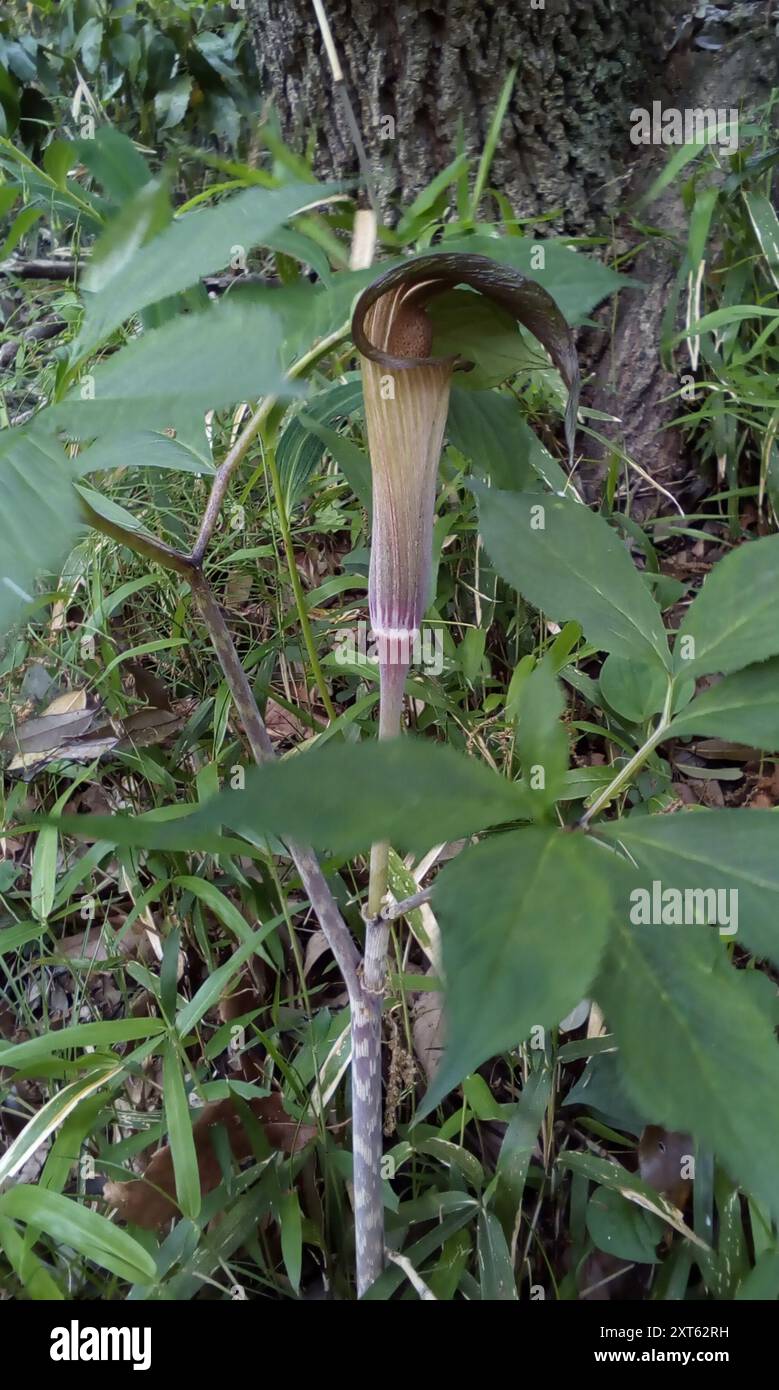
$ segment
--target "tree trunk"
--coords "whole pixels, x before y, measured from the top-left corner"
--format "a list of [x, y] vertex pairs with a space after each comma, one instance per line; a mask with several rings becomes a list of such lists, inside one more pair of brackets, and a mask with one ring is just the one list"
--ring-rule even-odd
[[[633, 148], [629, 141], [630, 109], [659, 93], [650, 89], [672, 43], [681, 11], [692, 7], [691, 0], [535, 0], [432, 0], [381, 4], [374, 0], [326, 0], [326, 8], [383, 210], [395, 199], [408, 200], [452, 159], [460, 126], [467, 152], [481, 153], [505, 77], [515, 65], [519, 73], [493, 161], [490, 181], [506, 194], [517, 216], [528, 217], [559, 210], [562, 224], [579, 229], [615, 205]], [[285, 137], [299, 149], [314, 131], [320, 172], [342, 176], [356, 171], [354, 146], [332, 77], [310, 0], [248, 0], [247, 11], [264, 91], [273, 97]]]
[[[506, 195], [516, 217], [554, 216], [552, 230], [596, 230], [618, 237], [623, 251], [642, 237], [620, 213], [633, 193], [645, 186], [670, 155], [667, 147], [632, 145], [630, 112], [658, 100], [677, 109], [741, 106], [748, 113], [779, 81], [772, 0], [723, 0], [706, 7], [689, 0], [461, 0], [389, 0], [324, 0], [383, 213], [391, 223], [393, 206], [410, 201], [453, 157], [460, 127], [465, 150], [480, 155], [506, 75], [516, 65], [517, 80], [496, 147], [489, 183]], [[658, 353], [662, 317], [677, 267], [676, 245], [684, 243], [687, 216], [675, 184], [645, 216], [671, 233], [668, 240], [653, 238], [631, 268], [645, 288], [622, 295], [615, 334], [604, 317], [605, 357], [597, 341], [583, 344], [588, 368], [598, 376], [594, 404], [621, 417], [620, 425], [604, 428], [631, 458], [665, 485], [678, 483], [689, 470], [688, 452], [680, 431], [663, 429], [679, 408], [669, 397], [680, 384], [663, 370]], [[357, 159], [343, 108], [338, 101], [311, 0], [247, 0], [248, 16], [264, 89], [274, 99], [285, 138], [300, 149], [315, 134], [318, 168], [323, 175], [353, 175]], [[599, 488], [601, 448], [590, 443], [593, 487]], [[646, 484], [639, 510], [656, 510], [658, 493]], [[697, 470], [693, 469], [690, 502], [694, 504]]]

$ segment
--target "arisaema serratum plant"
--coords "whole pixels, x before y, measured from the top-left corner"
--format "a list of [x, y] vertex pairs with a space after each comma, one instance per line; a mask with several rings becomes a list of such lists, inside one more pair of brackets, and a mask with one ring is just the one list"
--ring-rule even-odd
[[[569, 391], [565, 425], [569, 454], [572, 458], [580, 376], [571, 331], [553, 298], [538, 282], [482, 255], [439, 253], [427, 255], [381, 273], [357, 300], [352, 321], [353, 340], [360, 353], [373, 486], [373, 522], [369, 582], [369, 610], [379, 658], [380, 688], [379, 738], [392, 738], [400, 732], [404, 687], [430, 594], [433, 523], [438, 466], [445, 434], [450, 391], [455, 374], [473, 367], [468, 350], [470, 293], [457, 296], [461, 313], [463, 353], [434, 354], [433, 300], [462, 285], [485, 297], [529, 330], [550, 355]], [[389, 845], [374, 844], [370, 864], [363, 977], [366, 1006], [353, 1021], [353, 1143], [358, 1292], [363, 1293], [379, 1274], [383, 1263], [383, 1216], [379, 1176], [381, 1153], [381, 1010], [389, 932], [386, 905]]]

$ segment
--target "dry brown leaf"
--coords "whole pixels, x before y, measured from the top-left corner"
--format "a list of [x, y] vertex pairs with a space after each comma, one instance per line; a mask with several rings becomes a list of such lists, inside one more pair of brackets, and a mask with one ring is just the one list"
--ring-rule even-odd
[[154, 671], [138, 662], [127, 661], [123, 666], [123, 680], [126, 686], [131, 687], [134, 694], [145, 701], [147, 706], [159, 710], [172, 710], [170, 694], [167, 685]]
[[412, 1034], [415, 1052], [429, 1083], [433, 1080], [440, 1063], [445, 1043], [444, 995], [437, 991], [423, 991], [418, 994], [412, 1006]]
[[300, 740], [310, 739], [312, 735], [312, 729], [293, 713], [285, 709], [271, 697], [266, 702], [265, 715], [265, 723], [271, 737], [275, 742], [289, 739]]
[[[127, 751], [161, 742], [182, 728], [194, 705], [194, 701], [181, 701], [174, 710], [147, 707], [136, 711], [123, 721], [99, 719], [100, 707], [67, 709], [52, 714], [52, 707], [38, 718], [25, 721], [2, 743], [5, 748], [18, 750], [7, 768], [29, 781], [54, 761], [77, 762], [90, 762], [114, 750]], [[83, 691], [75, 691], [58, 698], [55, 705], [83, 695]]]
[[308, 976], [310, 971], [323, 954], [327, 953], [330, 949], [328, 941], [321, 929], [317, 928], [309, 938], [306, 948], [304, 963], [304, 976]]
[[78, 932], [64, 937], [59, 940], [51, 954], [77, 960], [87, 960], [98, 962], [122, 956], [141, 956], [146, 938], [141, 923], [135, 922], [130, 930], [118, 940], [114, 931], [108, 923], [91, 927], [88, 932]]
[[42, 717], [68, 713], [88, 709], [87, 688], [77, 688], [65, 692], [54, 699], [42, 713]]
[[[170, 1147], [166, 1145], [153, 1156], [146, 1168], [142, 1178], [120, 1183], [106, 1182], [103, 1194], [109, 1205], [116, 1208], [122, 1219], [147, 1229], [157, 1229], [179, 1213], [175, 1198], [175, 1178]], [[205, 1105], [192, 1127], [202, 1191], [204, 1197], [222, 1182], [222, 1171], [210, 1136], [217, 1125], [222, 1125], [227, 1133], [233, 1155], [237, 1162], [249, 1158], [253, 1151], [250, 1139], [234, 1102], [230, 1098]], [[286, 1114], [281, 1096], [274, 1092], [271, 1096], [251, 1099], [248, 1104], [263, 1128], [270, 1147], [292, 1154], [303, 1148], [317, 1132], [314, 1126], [300, 1124]]]
[[93, 709], [80, 708], [51, 713], [47, 712], [21, 723], [3, 739], [3, 748], [23, 754], [42, 753], [54, 748], [65, 739], [72, 740], [90, 731], [96, 720], [100, 708], [96, 705]]
[[[262, 998], [249, 970], [242, 971], [239, 983], [223, 996], [219, 1005], [219, 1015], [222, 1023], [228, 1023], [261, 1007]], [[245, 1039], [237, 1035], [237, 1047], [231, 1043], [232, 1063], [233, 1070], [240, 1070], [245, 1081], [256, 1082], [262, 1077], [264, 1057], [251, 1047], [244, 1046]]]
[[248, 600], [251, 594], [254, 580], [250, 574], [239, 571], [233, 571], [228, 579], [223, 596], [223, 603], [226, 608], [233, 609], [242, 607]]

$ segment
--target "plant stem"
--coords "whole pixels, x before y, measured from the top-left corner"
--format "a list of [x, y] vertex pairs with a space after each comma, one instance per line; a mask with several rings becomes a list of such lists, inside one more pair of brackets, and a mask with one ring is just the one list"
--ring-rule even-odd
[[108, 519], [96, 511], [86, 499], [79, 495], [78, 500], [80, 512], [84, 522], [96, 530], [147, 559], [157, 563], [162, 567], [190, 578], [196, 570], [190, 557], [174, 549], [161, 540], [142, 530], [134, 531]]
[[[192, 590], [213, 645], [236, 708], [246, 733], [255, 763], [262, 764], [275, 760], [275, 752], [223, 615], [205, 578], [199, 574], [191, 579]], [[312, 850], [293, 841], [286, 840], [287, 846], [350, 994], [362, 994], [358, 973], [359, 956], [355, 945]]]
[[[409, 668], [409, 663], [380, 663], [380, 697], [378, 738], [383, 739], [395, 737], [400, 732], [405, 682]], [[387, 890], [389, 842], [378, 842], [371, 849], [367, 913], [369, 922], [379, 917]], [[366, 969], [367, 973], [368, 955], [366, 942]], [[386, 956], [387, 937], [383, 950]]]
[[[352, 1038], [354, 1170], [358, 1294], [362, 1294], [379, 1275], [384, 1264], [382, 1170], [382, 1083], [381, 1060], [382, 1005], [386, 976], [386, 964], [390, 925], [380, 914], [387, 887], [389, 843], [383, 842], [373, 846], [371, 852], [363, 976], [363, 998], [353, 1015]], [[404, 685], [409, 665], [380, 664], [380, 695], [379, 738], [395, 737], [400, 731]]]
[[671, 712], [674, 690], [673, 679], [669, 677], [669, 685], [664, 707], [657, 726], [650, 736], [609, 784], [598, 796], [579, 821], [579, 829], [586, 829], [591, 819], [631, 782], [636, 772], [644, 763], [652, 752], [664, 739], [671, 721]]
[[[286, 845], [347, 989], [351, 1014], [353, 1180], [357, 1293], [360, 1298], [380, 1275], [384, 1266], [384, 1215], [381, 1170], [382, 1132], [381, 1023], [384, 971], [376, 969], [377, 953], [372, 949], [368, 980], [380, 980], [375, 992], [367, 986], [359, 953], [312, 848], [287, 840]], [[272, 410], [274, 400], [268, 399], [257, 409], [220, 467], [193, 553], [187, 556], [153, 537], [111, 523], [83, 500], [82, 515], [95, 529], [164, 567], [187, 577], [257, 764], [275, 760], [276, 754], [228, 628], [201, 567], [231, 477]], [[336, 718], [315, 651], [303, 593], [294, 559], [275, 457], [271, 455], [273, 481], [301, 623], [328, 714]], [[348, 323], [315, 346], [291, 368], [290, 375], [300, 375], [348, 333]], [[399, 725], [404, 673], [395, 723]], [[375, 939], [368, 933], [372, 947]]]
[[[381, 1169], [382, 1141], [381, 1034], [383, 972], [379, 989], [371, 989], [367, 955], [363, 972], [357, 949], [311, 848], [286, 839], [288, 849], [347, 988], [351, 1008], [353, 1178], [357, 1292], [360, 1297], [380, 1275], [384, 1264], [384, 1223]], [[248, 739], [254, 759], [259, 765], [275, 759], [275, 752], [223, 616], [206, 580], [200, 573], [191, 580], [193, 592]]]
[[[202, 562], [216, 524], [228, 486], [233, 474], [246, 455], [253, 440], [266, 423], [279, 400], [276, 396], [267, 396], [254, 411], [217, 471], [197, 539], [194, 545], [191, 558], [196, 563]], [[346, 336], [349, 326], [348, 322], [322, 339], [291, 365], [288, 375], [291, 379], [300, 377], [334, 346]]]
[[318, 657], [295, 556], [292, 535], [274, 449], [268, 448], [265, 456], [271, 480], [284, 546], [288, 569], [302, 634], [314, 678], [329, 719], [335, 721], [337, 716]]

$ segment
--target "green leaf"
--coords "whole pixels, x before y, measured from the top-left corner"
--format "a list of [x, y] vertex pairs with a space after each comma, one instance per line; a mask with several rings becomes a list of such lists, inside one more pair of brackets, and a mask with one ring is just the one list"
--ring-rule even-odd
[[0, 955], [17, 950], [30, 941], [37, 939], [44, 934], [46, 927], [43, 922], [21, 923], [11, 927], [0, 927]]
[[355, 496], [366, 511], [370, 522], [372, 511], [372, 482], [370, 460], [367, 454], [347, 437], [328, 427], [311, 420], [307, 412], [303, 411], [300, 416], [304, 424], [318, 441], [320, 446], [328, 450]]
[[404, 850], [419, 850], [505, 821], [529, 818], [529, 802], [523, 791], [476, 761], [448, 748], [410, 737], [351, 746], [324, 745], [265, 767], [248, 769], [244, 790], [223, 792], [189, 815], [165, 823], [145, 817], [70, 817], [60, 825], [70, 833], [94, 835], [115, 844], [194, 849], [222, 823], [252, 838], [269, 834], [288, 836], [340, 854], [354, 853], [383, 838]]
[[344, 384], [339, 384], [322, 391], [306, 402], [305, 411], [294, 414], [286, 425], [279, 440], [275, 456], [289, 511], [299, 499], [310, 477], [321, 461], [326, 444], [316, 433], [316, 425], [332, 426], [340, 420], [345, 419], [362, 406], [362, 387], [359, 378]]
[[452, 290], [431, 299], [427, 315], [433, 327], [433, 355], [462, 357], [473, 363], [473, 368], [458, 379], [460, 388], [467, 391], [489, 389], [530, 368], [548, 368], [548, 361], [542, 350], [523, 337], [513, 316], [483, 296], [467, 290]]
[[535, 1026], [553, 1026], [583, 998], [598, 967], [607, 932], [609, 897], [590, 866], [588, 850], [581, 836], [552, 830], [529, 828], [510, 835], [497, 836], [463, 853], [442, 871], [435, 883], [434, 907], [442, 927], [447, 1012], [448, 1046], [440, 1068], [417, 1116], [425, 1115], [458, 1083], [486, 1059], [521, 1043]]
[[756, 237], [764, 256], [769, 273], [775, 285], [779, 288], [779, 220], [772, 204], [765, 196], [751, 192], [744, 192], [743, 197]]
[[537, 665], [521, 687], [518, 699], [519, 717], [517, 733], [517, 745], [524, 776], [524, 784], [540, 818], [547, 813], [562, 796], [569, 758], [567, 737], [561, 720], [565, 710], [565, 698], [547, 660]]
[[0, 1065], [26, 1069], [57, 1052], [88, 1047], [110, 1047], [114, 1044], [153, 1036], [166, 1030], [164, 1023], [158, 1019], [143, 1018], [137, 1019], [129, 1018], [114, 1021], [82, 1024], [48, 1033], [43, 1036], [0, 1048]]
[[[670, 1130], [689, 1131], [704, 1145], [714, 1150], [732, 1176], [779, 1215], [779, 1179], [775, 1157], [779, 1147], [779, 1051], [767, 1016], [724, 957], [722, 946], [712, 929], [687, 926], [633, 926], [630, 919], [632, 890], [647, 881], [612, 853], [593, 844], [593, 864], [612, 891], [612, 939], [594, 992], [619, 1045], [627, 1091], [639, 1109]], [[761, 814], [756, 812], [744, 817], [750, 821]]]
[[171, 129], [180, 124], [186, 113], [189, 103], [193, 82], [192, 77], [186, 73], [178, 77], [170, 88], [156, 93], [154, 99], [154, 108], [159, 132]]
[[15, 1226], [7, 1217], [0, 1217], [0, 1246], [4, 1251], [16, 1275], [28, 1293], [31, 1299], [37, 1301], [64, 1301], [64, 1295], [46, 1266], [37, 1258]]
[[85, 1073], [76, 1080], [60, 1089], [37, 1111], [6, 1149], [0, 1160], [0, 1184], [16, 1174], [32, 1155], [84, 1100], [122, 1071], [122, 1061], [113, 1063], [106, 1063]]
[[204, 475], [216, 472], [213, 463], [195, 449], [188, 441], [159, 432], [147, 431], [115, 436], [108, 434], [87, 449], [81, 451], [73, 461], [74, 474], [82, 476], [99, 471], [111, 471], [118, 468], [153, 467]]
[[61, 403], [46, 411], [47, 421], [85, 440], [105, 432], [176, 426], [183, 413], [188, 419], [195, 409], [219, 408], [264, 395], [300, 395], [303, 389], [284, 377], [279, 358], [277, 320], [269, 311], [226, 300], [196, 315], [182, 315], [144, 334], [99, 364], [90, 376], [90, 392], [82, 397], [83, 384]]
[[175, 1176], [177, 1200], [183, 1214], [193, 1221], [197, 1218], [201, 1205], [201, 1186], [192, 1123], [181, 1066], [174, 1042], [169, 1039], [163, 1052], [163, 1086], [166, 1120]]
[[530, 1073], [506, 1128], [496, 1168], [496, 1184], [494, 1198], [494, 1208], [507, 1239], [512, 1238], [521, 1204], [528, 1171], [551, 1092], [552, 1073], [547, 1069]]
[[39, 1187], [19, 1184], [0, 1196], [0, 1216], [25, 1223], [46, 1233], [58, 1245], [72, 1247], [85, 1258], [112, 1272], [120, 1278], [147, 1285], [156, 1284], [157, 1272], [153, 1258], [137, 1241], [102, 1215], [66, 1197]]
[[88, 18], [76, 37], [75, 46], [84, 68], [90, 75], [96, 73], [99, 63], [104, 31], [102, 19], [96, 17]]
[[659, 610], [620, 540], [606, 522], [583, 506], [553, 495], [503, 492], [478, 486], [480, 528], [486, 548], [499, 573], [538, 609], [557, 621], [577, 619], [590, 642], [601, 650], [616, 652], [670, 667], [671, 660]]
[[57, 830], [52, 827], [44, 827], [38, 834], [33, 852], [30, 895], [30, 909], [39, 922], [46, 922], [55, 899], [58, 840]]
[[727, 676], [698, 695], [686, 709], [673, 720], [667, 732], [667, 737], [685, 737], [689, 735], [710, 735], [739, 742], [771, 752], [779, 750], [779, 658], [774, 658]]
[[468, 391], [454, 387], [451, 392], [447, 429], [449, 442], [473, 463], [481, 476], [489, 477], [499, 489], [522, 491], [538, 475], [555, 491], [563, 491], [566, 483], [565, 474], [541, 443], [525, 420], [515, 400], [494, 391]]
[[171, 221], [172, 210], [167, 182], [163, 178], [147, 181], [111, 221], [94, 246], [85, 272], [81, 282], [83, 290], [93, 293], [100, 292], [129, 265], [133, 257], [144, 244]]
[[741, 1282], [734, 1296], [736, 1301], [775, 1301], [779, 1296], [779, 1252], [770, 1251], [763, 1254], [756, 1262], [754, 1267]]
[[[209, 1009], [218, 1003], [231, 979], [243, 965], [254, 955], [267, 937], [279, 924], [273, 919], [256, 932], [252, 933], [225, 963], [210, 973], [191, 1000], [181, 1009], [176, 1017], [176, 1027], [180, 1037], [184, 1038], [196, 1025]], [[180, 887], [185, 885], [181, 878], [175, 881]]]
[[467, 170], [469, 160], [465, 154], [459, 154], [425, 186], [413, 200], [407, 210], [403, 213], [396, 229], [398, 237], [404, 240], [412, 239], [411, 234], [418, 223], [423, 226], [429, 214], [434, 215], [434, 205], [457, 179], [459, 175]]
[[[622, 1195], [643, 1209], [652, 1211], [671, 1227], [695, 1241], [696, 1237], [689, 1231], [673, 1203], [638, 1175], [627, 1170], [619, 1163], [599, 1157], [591, 1153], [569, 1151], [561, 1154], [557, 1160], [558, 1166], [571, 1171], [576, 1175], [598, 1183], [612, 1191]], [[705, 1247], [705, 1243], [700, 1240], [699, 1244]]]
[[164, 938], [162, 958], [159, 975], [159, 1001], [162, 1013], [168, 1021], [172, 1020], [176, 1012], [179, 955], [180, 949], [180, 928], [174, 927]]
[[72, 469], [60, 445], [29, 427], [23, 429], [10, 429], [0, 433], [0, 488], [4, 500], [0, 513], [0, 633], [6, 631], [33, 598], [34, 581], [39, 573], [56, 567], [66, 556], [76, 536], [79, 522], [78, 503], [71, 483]]
[[588, 1231], [597, 1248], [621, 1259], [643, 1263], [658, 1263], [656, 1248], [662, 1237], [664, 1229], [663, 1222], [657, 1217], [625, 1199], [619, 1192], [607, 1187], [599, 1187], [593, 1192], [588, 1204], [586, 1218]]
[[151, 178], [151, 172], [145, 160], [131, 139], [112, 125], [98, 126], [93, 139], [83, 139], [76, 142], [77, 158], [89, 169], [112, 202], [122, 205], [130, 200]]
[[299, 1289], [302, 1267], [302, 1216], [297, 1192], [294, 1189], [281, 1195], [277, 1202], [277, 1208], [281, 1239], [282, 1258], [293, 1290], [297, 1293]]
[[[244, 946], [250, 943], [256, 948], [256, 936], [236, 904], [215, 883], [188, 874], [175, 877], [174, 883], [206, 905], [211, 912], [229, 929]], [[191, 1008], [194, 1000], [187, 1007], [186, 1012]]]
[[[779, 964], [779, 814], [771, 811], [736, 809], [696, 810], [669, 815], [632, 817], [598, 826], [598, 837], [623, 847], [642, 872], [642, 881], [660, 881], [664, 889], [737, 891], [737, 930], [732, 938], [761, 957], [766, 957]], [[704, 928], [676, 929], [700, 931]]]
[[643, 661], [635, 657], [627, 658], [617, 652], [612, 652], [602, 666], [598, 680], [600, 692], [613, 711], [631, 722], [642, 723], [663, 709], [667, 691], [667, 681], [663, 671], [654, 661]]
[[60, 190], [64, 190], [66, 186], [66, 178], [69, 170], [75, 161], [75, 147], [70, 141], [56, 140], [46, 147], [43, 158], [43, 166], [45, 170]]
[[689, 609], [676, 639], [674, 658], [676, 669], [688, 675], [700, 675], [715, 672], [726, 674], [779, 653], [779, 624], [776, 620], [776, 597], [779, 590], [779, 534], [740, 545], [717, 563], [707, 577], [700, 592]]
[[263, 243], [294, 214], [321, 202], [338, 189], [335, 185], [293, 184], [275, 190], [250, 188], [213, 207], [184, 214], [141, 249], [105, 289], [87, 301], [84, 322], [72, 355], [76, 361], [92, 350], [119, 325], [145, 307], [190, 287], [203, 277], [227, 267], [238, 245], [247, 253]]
[[476, 218], [485, 189], [516, 80], [517, 69], [515, 65], [509, 72], [504, 80], [487, 132], [477, 170], [470, 206], [471, 218]]
[[28, 206], [20, 211], [15, 218], [7, 235], [0, 249], [0, 261], [7, 260], [27, 232], [42, 215], [44, 209]]
[[477, 1241], [478, 1259], [480, 1275], [481, 1297], [483, 1301], [518, 1301], [518, 1296], [512, 1260], [504, 1232], [497, 1217], [491, 1211], [484, 1209], [479, 1212]]
[[713, 213], [721, 190], [715, 186], [710, 186], [697, 192], [694, 205], [691, 212], [688, 239], [688, 259], [694, 277], [697, 273], [699, 265], [704, 255]]

